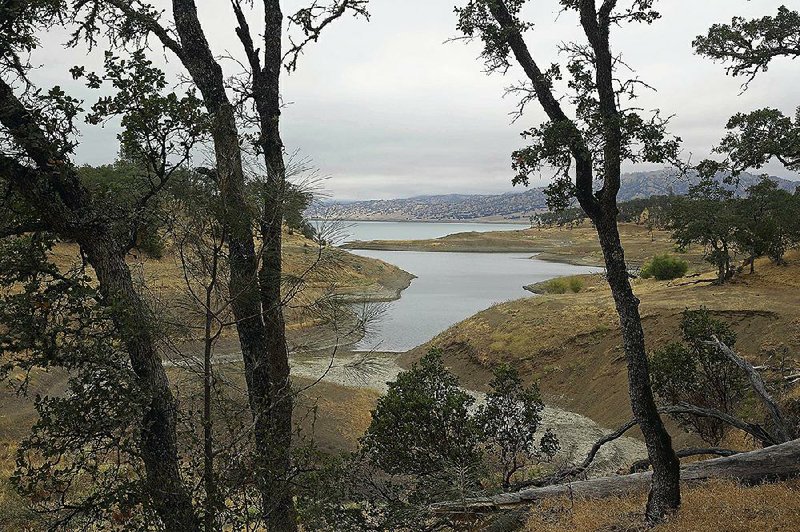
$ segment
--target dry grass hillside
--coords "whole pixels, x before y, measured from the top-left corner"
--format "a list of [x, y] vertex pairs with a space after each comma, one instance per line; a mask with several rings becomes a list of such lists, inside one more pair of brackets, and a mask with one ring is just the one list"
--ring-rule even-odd
[[[452, 327], [432, 340], [431, 344], [443, 348], [448, 365], [470, 386], [480, 388], [487, 384], [492, 366], [501, 363], [513, 364], [530, 380], [538, 381], [547, 398], [556, 405], [585, 415], [608, 427], [615, 427], [630, 418], [625, 362], [616, 314], [610, 292], [601, 275], [585, 276], [582, 292], [532, 297], [496, 305]], [[776, 266], [765, 260], [758, 261], [755, 274], [740, 274], [729, 284], [716, 286], [704, 281], [713, 278], [711, 274], [671, 281], [634, 280], [634, 290], [641, 300], [641, 311], [648, 349], [653, 349], [675, 339], [683, 309], [706, 306], [713, 314], [729, 323], [738, 334], [737, 350], [746, 357], [756, 360], [763, 359], [784, 345], [795, 358], [795, 367], [800, 364], [800, 253], [796, 250], [787, 256], [788, 266]], [[428, 346], [423, 346], [405, 355], [405, 363], [420, 357]]]
[[[328, 246], [321, 248], [314, 242], [297, 233], [284, 232], [283, 245], [284, 274], [293, 278], [302, 277], [305, 281], [303, 298], [311, 298], [330, 291], [357, 299], [369, 301], [384, 301], [396, 299], [401, 291], [407, 287], [413, 276], [397, 267], [382, 261], [352, 254], [337, 248]], [[180, 297], [187, 291], [179, 256], [168, 251], [162, 259], [154, 259], [135, 252], [129, 256], [129, 262], [133, 271], [153, 294], [170, 300]], [[67, 267], [79, 261], [78, 246], [73, 244], [60, 244], [53, 250], [54, 260], [59, 267]]]
[[684, 489], [682, 493], [682, 504], [679, 513], [660, 526], [649, 528], [644, 527], [643, 511], [647, 494], [598, 500], [553, 500], [544, 502], [531, 510], [523, 530], [531, 532], [561, 532], [567, 530], [574, 532], [644, 532], [648, 530], [654, 532], [759, 532], [796, 530], [795, 526], [800, 522], [800, 481], [794, 480], [781, 483], [752, 486], [742, 486], [730, 481], [714, 481]]
[[[414, 276], [394, 266], [378, 260], [357, 256], [335, 248], [324, 248], [321, 261], [319, 246], [299, 235], [285, 234], [284, 265], [288, 275], [300, 276], [313, 265], [320, 262], [310, 275], [300, 299], [306, 301], [331, 292], [354, 301], [383, 301], [396, 299]], [[312, 427], [311, 411], [317, 412], [313, 424], [315, 441], [322, 450], [331, 451], [353, 449], [369, 423], [369, 413], [378, 395], [371, 391], [320, 383], [300, 394], [295, 418], [307, 435]], [[13, 470], [17, 444], [29, 431], [37, 417], [31, 399], [18, 396], [7, 382], [0, 382], [0, 530], [24, 530], [24, 523], [31, 523], [35, 531], [35, 517], [12, 489], [9, 480]], [[151, 294], [169, 304], [185, 297], [186, 288], [178, 258], [169, 254], [160, 260], [131, 256], [130, 263]], [[290, 309], [287, 317], [291, 343], [305, 345], [316, 342], [328, 342], [330, 335], [305, 313], [296, 309]], [[29, 377], [31, 397], [36, 394], [56, 396], [66, 391], [66, 375], [63, 371], [33, 372]], [[193, 389], [197, 391], [196, 375], [187, 375], [173, 366], [168, 372], [172, 381], [180, 387], [183, 399], [191, 398]], [[78, 261], [78, 249], [75, 245], [61, 244], [54, 251], [54, 261], [61, 267], [67, 267]], [[238, 382], [240, 389], [244, 386], [242, 373], [235, 364], [222, 366], [227, 379]], [[221, 353], [239, 349], [232, 329], [218, 346]], [[310, 382], [304, 379], [293, 379], [297, 388], [306, 388]], [[182, 315], [184, 319], [191, 320], [191, 313]]]

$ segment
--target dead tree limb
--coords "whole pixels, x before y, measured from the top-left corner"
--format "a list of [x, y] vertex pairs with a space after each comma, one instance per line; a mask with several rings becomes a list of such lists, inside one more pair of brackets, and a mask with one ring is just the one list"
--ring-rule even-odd
[[539, 487], [557, 484], [561, 483], [568, 479], [574, 478], [585, 472], [593, 462], [601, 448], [606, 444], [621, 437], [628, 431], [637, 425], [636, 421], [632, 419], [622, 425], [614, 431], [604, 436], [595, 442], [582, 463], [557, 472], [550, 476], [518, 483], [513, 486], [515, 490], [531, 487]]
[[[711, 448], [689, 448], [676, 451], [677, 458], [685, 458], [695, 456], [708, 455], [723, 456], [721, 457], [732, 456], [741, 452], [739, 451], [721, 448], [713, 447]], [[632, 464], [629, 469], [629, 473], [635, 473], [648, 470], [650, 464], [649, 459], [643, 459]]]
[[[543, 487], [562, 483], [567, 480], [575, 478], [587, 471], [603, 446], [623, 436], [636, 425], [636, 421], [631, 419], [612, 432], [597, 440], [587, 454], [586, 458], [579, 464], [557, 472], [549, 476], [518, 483], [513, 486], [514, 490], [519, 490], [532, 487]], [[761, 426], [743, 421], [728, 414], [715, 409], [703, 408], [687, 404], [677, 404], [658, 408], [660, 414], [684, 414], [714, 418], [724, 422], [749, 434], [759, 441], [763, 446], [770, 446], [780, 443]], [[716, 448], [708, 448], [700, 449], [692, 448], [676, 452], [678, 458], [707, 454], [714, 454], [720, 456], [731, 456], [737, 452], [732, 450]], [[631, 465], [631, 472], [637, 471], [644, 467], [649, 467], [649, 460], [641, 460]]]
[[775, 425], [775, 429], [777, 432], [777, 439], [781, 442], [789, 441], [791, 438], [788, 426], [777, 403], [772, 397], [768, 390], [761, 376], [748, 361], [740, 356], [728, 346], [719, 340], [716, 336], [712, 336], [712, 344], [730, 360], [746, 373], [754, 390], [758, 394], [769, 413]]
[[[549, 476], [515, 484], [514, 489], [519, 490], [531, 487], [543, 487], [562, 483], [570, 479], [574, 479], [588, 470], [603, 446], [623, 436], [636, 425], [636, 421], [631, 419], [612, 432], [604, 436], [595, 442], [584, 460], [579, 464], [557, 472]], [[778, 441], [761, 426], [743, 421], [719, 410], [699, 407], [683, 403], [658, 408], [659, 414], [681, 414], [715, 418], [743, 431], [752, 436], [766, 447], [782, 442]], [[722, 456], [728, 456], [735, 452], [715, 448], [717, 452], [695, 452], [687, 455], [690, 450], [675, 453], [680, 458], [701, 454], [716, 454]], [[631, 469], [632, 473], [645, 463], [649, 467], [649, 460], [643, 460], [632, 464]]]
[[[599, 498], [625, 495], [647, 489], [652, 473], [644, 472], [634, 474], [606, 477], [570, 483], [537, 488], [485, 497], [469, 498], [463, 501], [436, 503], [429, 509], [436, 514], [477, 514], [490, 513], [535, 503], [545, 499], [563, 497], [588, 498]], [[713, 479], [734, 479], [746, 484], [752, 484], [789, 478], [800, 474], [800, 438], [767, 448], [685, 465], [681, 467], [681, 481], [685, 483], [695, 483]]]
[[667, 406], [659, 408], [659, 413], [666, 414], [683, 414], [714, 418], [724, 422], [749, 434], [758, 440], [762, 445], [767, 446], [774, 445], [782, 442], [778, 440], [761, 426], [741, 420], [726, 413], [712, 408], [702, 408], [697, 406], [684, 403]]

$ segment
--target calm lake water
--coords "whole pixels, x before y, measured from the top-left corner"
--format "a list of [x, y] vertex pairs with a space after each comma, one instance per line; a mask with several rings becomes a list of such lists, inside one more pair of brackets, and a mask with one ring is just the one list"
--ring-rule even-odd
[[417, 276], [397, 301], [387, 303], [380, 320], [372, 326], [367, 335], [355, 348], [362, 350], [375, 350], [393, 352], [403, 352], [429, 340], [452, 325], [496, 303], [531, 296], [522, 286], [560, 276], [595, 272], [599, 269], [548, 262], [530, 258], [530, 254], [506, 253], [468, 253], [350, 250], [359, 255], [375, 258], [391, 263]]
[[326, 222], [314, 221], [318, 228], [322, 226], [324, 232], [331, 232], [335, 234], [332, 240], [338, 244], [355, 241], [386, 240], [411, 240], [439, 238], [454, 233], [517, 230], [525, 229], [529, 226], [524, 224], [488, 223], [448, 223], [426, 222], [391, 222], [369, 221], [348, 221], [336, 222], [334, 227]]

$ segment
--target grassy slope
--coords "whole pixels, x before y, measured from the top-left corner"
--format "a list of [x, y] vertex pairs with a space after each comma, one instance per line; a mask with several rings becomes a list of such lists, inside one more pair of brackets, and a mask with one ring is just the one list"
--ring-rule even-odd
[[[524, 252], [539, 253], [538, 258], [574, 264], [601, 266], [604, 262], [595, 230], [591, 225], [585, 224], [576, 228], [565, 228], [561, 227], [507, 231], [457, 233], [436, 239], [420, 240], [354, 242], [343, 246], [356, 249], [402, 250], [452, 252]], [[644, 226], [633, 224], [620, 224], [620, 232], [627, 259], [631, 265], [638, 266], [656, 254], [672, 250], [674, 246], [669, 233], [664, 231], [656, 231], [651, 235]], [[699, 249], [691, 249], [684, 257], [696, 271], [706, 269], [708, 265], [704, 263]]]
[[[308, 299], [332, 290], [355, 301], [383, 301], [397, 298], [402, 290], [408, 286], [413, 276], [395, 266], [378, 260], [357, 256], [335, 248], [326, 248], [318, 271], [309, 277], [307, 286], [302, 297]], [[304, 413], [314, 405], [319, 409], [315, 425], [316, 441], [323, 450], [334, 451], [354, 448], [357, 440], [369, 424], [369, 414], [378, 396], [374, 392], [321, 383], [303, 393], [298, 402], [298, 417], [309, 431], [310, 418]], [[0, 530], [12, 530], [31, 516], [26, 512], [24, 503], [12, 490], [8, 480], [13, 470], [15, 444], [27, 434], [36, 417], [31, 401], [15, 395], [5, 382], [0, 382]], [[186, 290], [178, 260], [170, 255], [161, 260], [130, 258], [134, 271], [140, 272], [150, 290], [168, 302], [179, 299]], [[300, 275], [319, 258], [317, 245], [300, 236], [286, 234], [284, 252], [285, 268], [289, 274]], [[31, 392], [46, 395], [59, 395], [66, 390], [66, 376], [62, 371], [32, 374]], [[292, 339], [307, 335], [324, 343], [327, 337], [300, 312], [290, 310], [287, 323]], [[56, 247], [53, 260], [62, 267], [67, 267], [77, 260], [77, 246], [66, 244]], [[234, 330], [220, 344], [220, 350], [230, 347], [236, 350]], [[296, 379], [296, 386], [305, 387], [310, 383], [302, 379]], [[174, 380], [180, 377], [174, 368], [169, 373]], [[228, 377], [237, 378], [231, 370]]]
[[[486, 386], [491, 366], [503, 362], [515, 365], [528, 379], [538, 381], [549, 400], [562, 407], [588, 416], [605, 426], [614, 427], [630, 418], [625, 364], [616, 314], [610, 293], [601, 275], [585, 276], [586, 283], [582, 293], [533, 297], [496, 305], [452, 327], [430, 342], [444, 350], [447, 362], [464, 381], [475, 387]], [[648, 348], [652, 349], [675, 339], [682, 310], [703, 305], [731, 324], [738, 334], [737, 350], [749, 357], [757, 357], [784, 343], [795, 356], [800, 352], [800, 308], [797, 304], [800, 294], [800, 251], [788, 255], [789, 266], [780, 267], [759, 260], [755, 275], [744, 274], [726, 286], [712, 286], [708, 283], [692, 283], [704, 277], [668, 282], [636, 280], [633, 288], [642, 301], [641, 310]], [[426, 345], [405, 354], [404, 363], [421, 357]]]

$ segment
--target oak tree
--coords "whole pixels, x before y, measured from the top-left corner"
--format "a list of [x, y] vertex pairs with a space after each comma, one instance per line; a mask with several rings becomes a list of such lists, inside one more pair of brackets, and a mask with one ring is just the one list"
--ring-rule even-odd
[[[610, 38], [612, 29], [624, 23], [652, 23], [660, 16], [653, 8], [654, 0], [636, 0], [624, 3], [613, 0], [604, 0], [598, 7], [596, 0], [560, 0], [560, 6], [577, 17], [583, 40], [563, 43], [561, 50], [567, 57], [566, 68], [557, 64], [544, 68], [526, 38], [528, 32], [535, 31], [534, 24], [521, 16], [525, 0], [472, 0], [457, 10], [459, 30], [468, 38], [479, 38], [483, 45], [483, 56], [488, 70], [505, 72], [514, 60], [526, 75], [523, 104], [537, 101], [548, 117], [545, 122], [526, 131], [529, 145], [513, 154], [513, 166], [519, 173], [514, 183], [528, 183], [529, 176], [543, 169], [555, 169], [556, 175], [548, 189], [549, 207], [568, 207], [571, 198], [575, 198], [595, 226], [605, 260], [607, 276], [619, 316], [627, 362], [631, 406], [646, 443], [653, 470], [652, 485], [646, 511], [648, 520], [657, 522], [680, 504], [679, 463], [653, 398], [638, 299], [633, 293], [617, 224], [621, 166], [624, 161], [664, 163], [676, 157], [679, 141], [666, 133], [666, 121], [657, 113], [646, 117], [630, 103], [642, 82], [635, 79], [620, 79], [619, 71], [625, 64], [612, 50]], [[557, 85], [567, 75], [567, 100], [559, 99]]]

